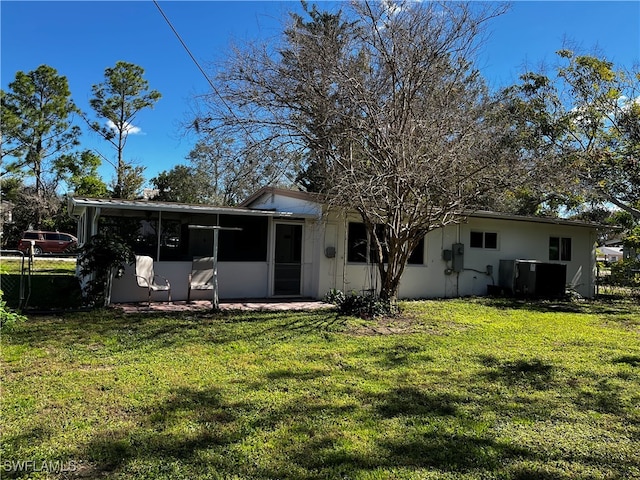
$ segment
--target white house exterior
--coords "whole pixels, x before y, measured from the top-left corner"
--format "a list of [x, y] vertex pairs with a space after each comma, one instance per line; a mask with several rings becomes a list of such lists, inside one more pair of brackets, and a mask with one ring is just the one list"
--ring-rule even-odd
[[[242, 232], [221, 232], [218, 271], [219, 295], [220, 299], [301, 297], [321, 299], [330, 289], [359, 292], [377, 288], [377, 266], [365, 262], [367, 248], [354, 237], [363, 235], [358, 216], [327, 212], [312, 194], [265, 187], [236, 208], [181, 204], [162, 202], [72, 198], [69, 211], [78, 218], [78, 238], [81, 245], [97, 232], [100, 217], [116, 223], [137, 217], [153, 227], [150, 232], [158, 232], [155, 244], [145, 246], [147, 253], [154, 257], [156, 273], [170, 280], [173, 300], [179, 301], [187, 299], [187, 283], [193, 257], [210, 255], [213, 243], [210, 231], [189, 229], [189, 225], [218, 225], [243, 228]], [[567, 220], [507, 215], [488, 212], [476, 212], [468, 215], [464, 222], [430, 232], [405, 269], [399, 291], [399, 298], [430, 298], [487, 295], [489, 285], [498, 285], [502, 261], [529, 260], [525, 267], [534, 271], [539, 263], [566, 265], [566, 284], [584, 297], [593, 297], [595, 290], [595, 246], [597, 225]], [[127, 274], [114, 282], [110, 301], [114, 303], [146, 300], [147, 291], [137, 287], [133, 275]], [[192, 299], [210, 298], [211, 291], [193, 292]], [[159, 293], [154, 299], [161, 300], [167, 298]], [[167, 230], [172, 230], [174, 237], [167, 237]]]

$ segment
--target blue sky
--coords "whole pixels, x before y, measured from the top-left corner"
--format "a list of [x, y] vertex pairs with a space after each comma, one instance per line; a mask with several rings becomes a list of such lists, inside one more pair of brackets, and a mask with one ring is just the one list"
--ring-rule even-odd
[[[207, 91], [208, 83], [178, 41], [152, 1], [2, 1], [0, 5], [1, 35], [0, 81], [2, 89], [6, 89], [18, 70], [28, 72], [43, 64], [50, 65], [67, 77], [74, 100], [82, 110], [88, 112], [92, 85], [103, 81], [104, 69], [122, 60], [142, 66], [152, 88], [160, 91], [163, 96], [154, 109], [140, 112], [135, 126], [141, 129], [140, 134], [130, 135], [125, 151], [126, 158], [144, 166], [147, 180], [177, 164], [183, 164], [196, 139], [183, 134], [181, 126], [189, 120], [194, 96]], [[479, 64], [490, 85], [495, 88], [515, 83], [525, 67], [536, 68], [543, 62], [551, 65], [555, 60], [555, 53], [567, 40], [589, 52], [597, 48], [618, 66], [630, 67], [640, 61], [640, 1], [569, 1], [514, 1], [508, 13], [488, 25], [490, 36], [481, 53]], [[251, 1], [161, 1], [160, 5], [196, 58], [206, 70], [209, 64], [223, 59], [230, 41], [277, 38], [281, 32], [280, 21], [291, 9], [299, 9], [299, 2]], [[115, 157], [107, 143], [85, 129], [82, 147], [96, 149], [109, 158]], [[106, 163], [101, 170], [104, 180], [109, 182], [115, 173], [112, 167]]]

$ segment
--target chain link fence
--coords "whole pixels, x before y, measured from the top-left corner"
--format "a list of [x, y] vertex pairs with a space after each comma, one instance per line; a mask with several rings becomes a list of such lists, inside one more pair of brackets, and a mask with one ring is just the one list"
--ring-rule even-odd
[[0, 250], [0, 257], [6, 258], [7, 257], [17, 258], [20, 266], [17, 272], [7, 273], [0, 269], [0, 291], [2, 291], [2, 297], [8, 306], [14, 309], [22, 309], [26, 308], [31, 292], [31, 272], [32, 260], [22, 252], [17, 250]]

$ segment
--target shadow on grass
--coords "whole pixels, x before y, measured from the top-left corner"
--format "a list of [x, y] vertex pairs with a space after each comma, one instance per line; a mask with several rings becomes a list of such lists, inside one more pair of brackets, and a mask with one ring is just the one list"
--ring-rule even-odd
[[[226, 401], [217, 387], [198, 389], [178, 388], [162, 401], [141, 409], [131, 429], [108, 430], [98, 433], [77, 452], [77, 458], [82, 458], [92, 465], [96, 477], [114, 474], [149, 479], [158, 465], [183, 467], [185, 475], [218, 475], [222, 478], [243, 473], [256, 478], [338, 478], [364, 470], [427, 467], [450, 471], [461, 471], [474, 468], [497, 468], [501, 462], [526, 453], [516, 448], [501, 444], [489, 437], [461, 428], [454, 434], [436, 431], [422, 434], [412, 427], [403, 435], [388, 435], [376, 428], [372, 434], [373, 448], [361, 453], [349, 447], [348, 432], [340, 427], [343, 419], [367, 415], [371, 422], [379, 416], [356, 405], [335, 405], [322, 402], [301, 402], [297, 394], [292, 394], [290, 400], [266, 409], [260, 404]], [[449, 417], [457, 414], [456, 403], [463, 400], [447, 394], [434, 394], [411, 387], [391, 389], [373, 400], [381, 419], [395, 417]], [[264, 452], [273, 458], [260, 458], [260, 462], [253, 462], [246, 448], [260, 438], [271, 438], [272, 448]], [[281, 429], [287, 432], [283, 438]]]
[[452, 416], [457, 414], [457, 405], [461, 400], [453, 395], [446, 393], [431, 393], [415, 387], [401, 387], [384, 393], [377, 398], [378, 410], [381, 416], [388, 418], [400, 416]]
[[[206, 343], [214, 345], [263, 337], [267, 339], [287, 338], [301, 333], [330, 332], [341, 331], [344, 327], [344, 320], [331, 311], [288, 312], [182, 312], [169, 315], [160, 313], [130, 314], [125, 315], [115, 310], [106, 309], [87, 312], [32, 317], [19, 329], [5, 336], [3, 340], [10, 343], [23, 344], [36, 348], [49, 347], [64, 349], [71, 345], [84, 345], [110, 341], [111, 348], [120, 351], [154, 347], [176, 347], [191, 342]], [[243, 328], [237, 329], [241, 323]]]
[[490, 370], [481, 374], [491, 381], [500, 381], [510, 386], [518, 386], [540, 390], [545, 390], [553, 386], [555, 371], [556, 367], [539, 359], [520, 359], [513, 361], [502, 361], [492, 356], [479, 356], [480, 363]]
[[640, 355], [623, 355], [613, 360], [613, 363], [620, 364], [627, 364], [634, 367], [640, 367]]
[[606, 379], [602, 379], [594, 387], [588, 390], [583, 390], [579, 392], [575, 401], [576, 405], [582, 410], [593, 411], [606, 414], [614, 414], [620, 416], [624, 416], [628, 406], [630, 412], [634, 406], [626, 404], [621, 395], [623, 389], [619, 386]]
[[588, 314], [613, 315], [623, 315], [632, 312], [640, 313], [640, 307], [637, 301], [630, 297], [626, 298], [609, 300], [604, 299], [573, 301], [569, 300], [558, 300], [503, 298], [486, 297], [474, 300], [488, 306], [503, 309], [525, 310], [543, 313], [565, 313]]
[[145, 408], [140, 412], [137, 428], [105, 431], [98, 434], [79, 452], [82, 458], [87, 458], [96, 468], [98, 472], [108, 472], [120, 469], [131, 463], [169, 463], [173, 461], [194, 461], [198, 454], [204, 450], [227, 445], [240, 441], [244, 436], [237, 420], [237, 412], [242, 410], [242, 405], [229, 405], [222, 402], [219, 390], [215, 388], [201, 389], [180, 388], [174, 391], [166, 401]]
[[391, 368], [406, 365], [410, 365], [416, 362], [424, 363], [433, 361], [433, 357], [429, 355], [425, 354], [425, 349], [423, 346], [398, 343], [400, 344], [385, 346], [377, 348], [371, 348], [367, 350], [367, 354], [378, 356], [380, 359], [378, 363], [383, 366]]
[[284, 380], [297, 380], [304, 381], [324, 377], [330, 375], [330, 373], [320, 369], [316, 369], [301, 371], [283, 368], [284, 369], [278, 369], [267, 373], [266, 378], [271, 381]]

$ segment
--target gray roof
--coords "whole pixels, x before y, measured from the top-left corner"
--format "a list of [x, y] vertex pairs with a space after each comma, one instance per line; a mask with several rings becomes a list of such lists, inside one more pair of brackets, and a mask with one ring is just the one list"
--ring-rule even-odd
[[[318, 218], [314, 215], [299, 213], [248, 208], [244, 206], [239, 207], [219, 206], [145, 200], [104, 199], [81, 197], [74, 197], [69, 199], [69, 210], [72, 215], [79, 215], [88, 207], [120, 211], [141, 211], [187, 213], [192, 214], [216, 214], [305, 218]], [[527, 216], [485, 211], [469, 211], [462, 215], [466, 217], [516, 221], [593, 228], [612, 228], [598, 223], [550, 217]], [[273, 192], [282, 194], [282, 189], [261, 189], [257, 193]], [[294, 192], [297, 198], [301, 198], [303, 194], [308, 196], [307, 200], [315, 201], [312, 196], [303, 192]], [[251, 199], [255, 200], [258, 195], [254, 194]], [[245, 201], [242, 205], [246, 205], [252, 203]]]
[[608, 226], [593, 222], [588, 222], [580, 220], [574, 220], [552, 217], [547, 217], [527, 216], [495, 212], [485, 211], [475, 211], [467, 214], [467, 217], [505, 220], [518, 221], [533, 223], [539, 223], [582, 227], [593, 228], [603, 228]]
[[193, 204], [144, 200], [104, 199], [81, 197], [73, 197], [69, 199], [69, 210], [72, 215], [80, 215], [85, 209], [90, 207], [113, 210], [143, 211], [162, 212], [212, 214], [242, 215], [259, 216], [292, 217], [312, 217], [308, 215], [290, 212], [267, 210], [263, 210], [239, 207], [217, 206], [198, 204]]

